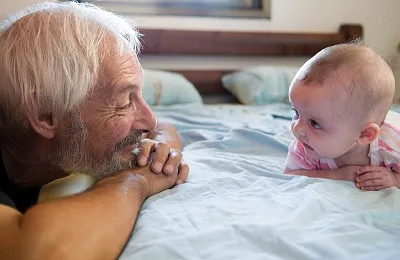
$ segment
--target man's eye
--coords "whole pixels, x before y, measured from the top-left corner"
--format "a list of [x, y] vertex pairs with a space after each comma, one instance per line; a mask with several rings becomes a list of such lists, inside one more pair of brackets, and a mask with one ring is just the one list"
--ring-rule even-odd
[[311, 126], [315, 129], [321, 129], [322, 127], [314, 120], [310, 120], [310, 122]]
[[127, 109], [131, 107], [132, 106], [132, 102], [130, 100], [129, 104], [128, 104], [124, 106], [120, 108], [122, 109]]
[[299, 115], [296, 109], [294, 108], [291, 109], [294, 111], [294, 116], [296, 117], [300, 116]]
[[132, 107], [133, 103], [133, 94], [130, 94], [129, 97], [129, 102], [127, 104], [120, 107], [118, 108], [121, 109], [127, 109], [131, 107]]

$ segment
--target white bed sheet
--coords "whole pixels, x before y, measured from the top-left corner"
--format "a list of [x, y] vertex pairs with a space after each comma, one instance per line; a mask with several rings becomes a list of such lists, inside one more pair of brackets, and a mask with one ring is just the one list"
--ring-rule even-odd
[[[263, 107], [254, 107], [210, 105], [164, 107], [154, 109], [158, 119], [172, 123], [177, 127], [184, 144], [184, 157], [191, 169], [187, 183], [149, 198], [144, 204], [131, 237], [120, 259], [213, 259], [217, 260], [230, 259], [400, 259], [400, 189], [392, 188], [377, 192], [367, 192], [358, 190], [353, 183], [286, 175], [282, 173], [288, 145], [292, 138], [289, 120], [280, 118], [290, 117], [292, 112], [287, 105], [279, 104]], [[391, 119], [400, 121], [400, 115], [391, 113]]]

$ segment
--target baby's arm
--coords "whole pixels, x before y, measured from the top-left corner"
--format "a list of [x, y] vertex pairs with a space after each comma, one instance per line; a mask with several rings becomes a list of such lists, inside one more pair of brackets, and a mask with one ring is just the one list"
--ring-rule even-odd
[[400, 172], [399, 172], [395, 170], [393, 170], [392, 173], [394, 174], [396, 181], [396, 187], [400, 189]]
[[400, 172], [398, 172], [394, 170], [395, 171], [392, 171], [395, 177], [396, 181], [396, 187], [400, 189]]
[[361, 167], [359, 166], [345, 166], [337, 169], [317, 170], [291, 170], [287, 168], [285, 168], [284, 173], [288, 174], [305, 176], [313, 178], [322, 178], [336, 180], [355, 181], [356, 177], [357, 170]]
[[304, 148], [297, 140], [293, 140], [289, 146], [284, 173], [288, 174], [305, 176], [313, 178], [323, 178], [327, 179], [338, 180], [355, 181], [356, 177], [356, 172], [361, 167], [357, 166], [347, 166], [337, 169], [329, 170], [331, 169], [325, 169], [323, 170], [319, 169], [319, 163], [315, 160], [311, 160], [307, 159], [305, 155]]

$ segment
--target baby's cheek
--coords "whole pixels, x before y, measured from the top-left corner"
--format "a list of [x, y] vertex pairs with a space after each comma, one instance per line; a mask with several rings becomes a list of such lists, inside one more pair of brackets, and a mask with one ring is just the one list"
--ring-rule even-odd
[[331, 140], [325, 140], [321, 142], [320, 141], [318, 145], [315, 149], [320, 156], [320, 157], [325, 158], [335, 158], [337, 154], [337, 147], [335, 143], [336, 142], [331, 142]]

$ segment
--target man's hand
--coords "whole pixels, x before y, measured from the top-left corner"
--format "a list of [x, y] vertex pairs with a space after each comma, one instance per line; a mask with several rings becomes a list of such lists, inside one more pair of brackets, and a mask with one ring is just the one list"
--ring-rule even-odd
[[177, 149], [171, 149], [169, 144], [166, 142], [161, 142], [149, 139], [142, 139], [139, 148], [139, 153], [137, 157], [137, 162], [138, 166], [142, 167], [146, 166], [150, 161], [151, 170], [155, 173], [163, 173], [169, 175], [177, 174], [175, 184], [180, 184], [186, 181], [189, 171], [189, 167], [186, 163], [182, 161], [182, 153]]
[[385, 167], [379, 166], [375, 166], [369, 165], [371, 166], [365, 166], [361, 168], [357, 171], [356, 186], [362, 190], [375, 191], [391, 187], [399, 187], [399, 182], [398, 182], [400, 178], [398, 174]]
[[175, 185], [177, 181], [178, 173], [173, 173], [168, 175], [166, 174], [156, 174], [152, 171], [150, 163], [147, 166], [125, 172], [122, 174], [134, 175], [139, 177], [139, 182], [141, 183], [140, 188], [146, 198], [159, 193], [167, 189], [171, 188]]
[[143, 200], [151, 196], [161, 192], [174, 186], [176, 182], [178, 174], [177, 172], [168, 175], [166, 174], [156, 174], [152, 171], [150, 163], [146, 166], [135, 169], [127, 170], [101, 180], [94, 185], [92, 189], [110, 185], [110, 184], [125, 185], [127, 190], [130, 185], [136, 189]]

